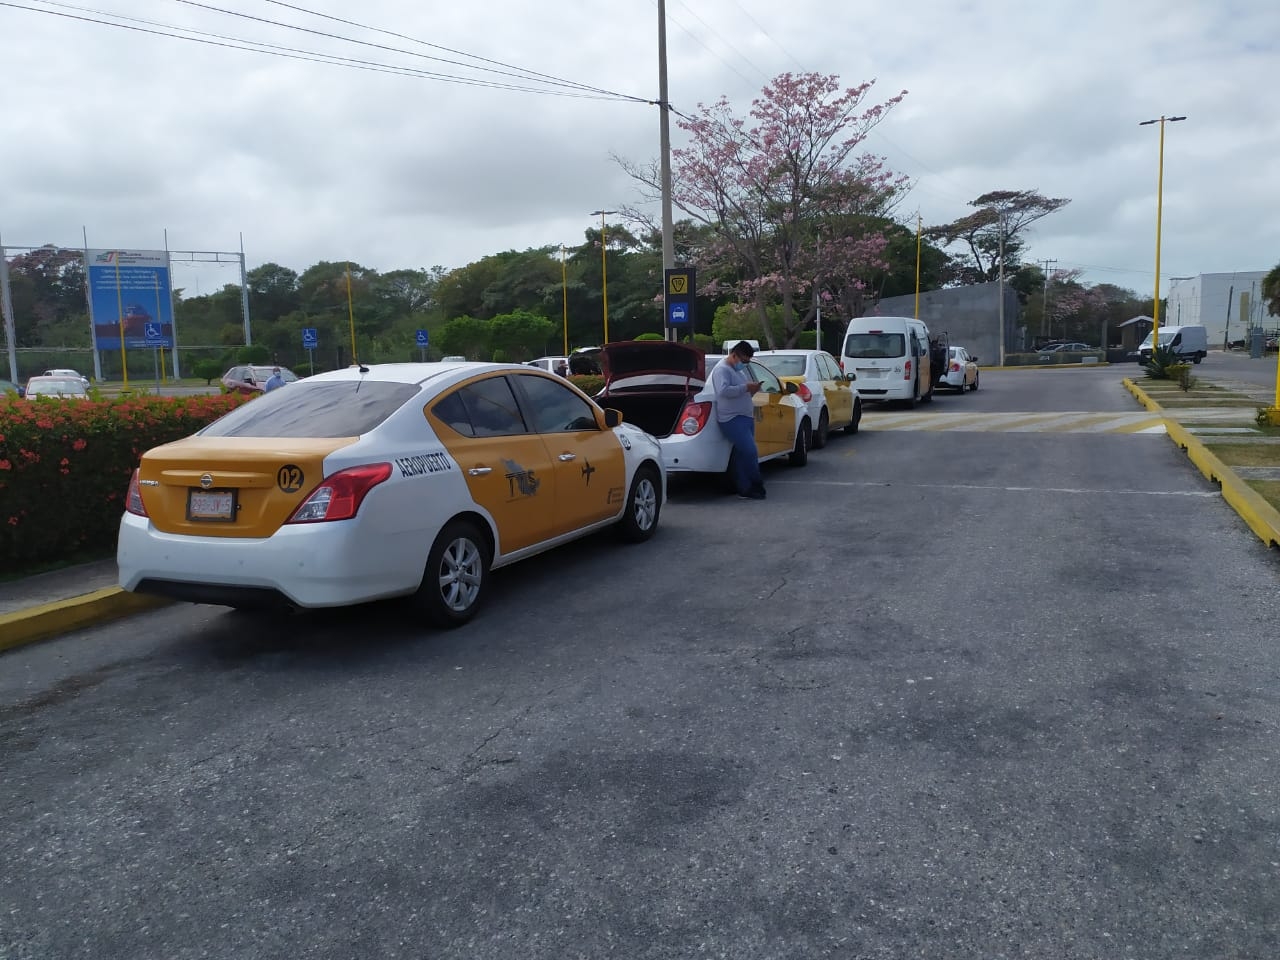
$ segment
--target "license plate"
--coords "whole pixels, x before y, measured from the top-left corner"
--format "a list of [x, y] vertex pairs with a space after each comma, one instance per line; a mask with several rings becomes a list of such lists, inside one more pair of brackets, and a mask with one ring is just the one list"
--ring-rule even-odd
[[188, 506], [188, 519], [194, 521], [229, 522], [234, 521], [236, 506], [235, 490], [197, 490], [191, 489], [189, 493]]

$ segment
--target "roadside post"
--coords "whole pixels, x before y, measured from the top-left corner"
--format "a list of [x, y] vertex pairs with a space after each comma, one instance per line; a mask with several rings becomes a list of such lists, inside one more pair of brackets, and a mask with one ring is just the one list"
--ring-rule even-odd
[[153, 361], [156, 385], [156, 393], [160, 394], [161, 384], [161, 370], [159, 357], [160, 349], [165, 345], [161, 325], [158, 321], [147, 321], [144, 326], [145, 345], [153, 349]]
[[666, 325], [672, 330], [675, 340], [679, 340], [682, 334], [687, 337], [691, 337], [695, 331], [696, 268], [690, 266], [680, 266], [664, 270], [664, 282]]
[[314, 375], [314, 351], [318, 345], [318, 335], [317, 328], [302, 328], [302, 346], [307, 350], [309, 357], [310, 375]]
[[415, 336], [416, 344], [420, 351], [420, 360], [425, 363], [425, 355], [426, 351], [429, 346], [429, 332], [425, 329], [417, 329]]

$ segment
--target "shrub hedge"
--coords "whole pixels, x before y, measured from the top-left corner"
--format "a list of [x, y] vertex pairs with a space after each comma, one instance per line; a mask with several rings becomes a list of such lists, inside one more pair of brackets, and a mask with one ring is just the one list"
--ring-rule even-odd
[[189, 435], [247, 400], [238, 394], [170, 397], [124, 395], [118, 398], [77, 401], [0, 399], [0, 574], [18, 573], [45, 563], [91, 554], [107, 555], [113, 550], [128, 481], [145, 450]]

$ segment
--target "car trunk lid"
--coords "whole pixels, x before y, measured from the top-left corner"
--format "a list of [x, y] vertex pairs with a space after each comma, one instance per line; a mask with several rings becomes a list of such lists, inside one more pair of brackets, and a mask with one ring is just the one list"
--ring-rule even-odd
[[605, 379], [604, 396], [613, 391], [641, 389], [658, 391], [677, 390], [687, 393], [692, 385], [700, 389], [706, 378], [704, 354], [692, 346], [666, 341], [622, 341], [601, 347], [598, 360]]
[[153, 525], [160, 531], [173, 534], [235, 538], [269, 538], [287, 520], [323, 478], [324, 458], [359, 438], [233, 438], [194, 436], [156, 448], [143, 455], [138, 474], [140, 496]]

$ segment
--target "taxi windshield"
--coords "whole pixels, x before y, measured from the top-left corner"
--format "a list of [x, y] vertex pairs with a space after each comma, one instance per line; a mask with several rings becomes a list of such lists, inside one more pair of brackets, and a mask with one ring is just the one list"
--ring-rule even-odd
[[359, 436], [372, 430], [419, 392], [419, 385], [381, 381], [355, 380], [319, 382], [300, 380], [287, 388], [276, 390], [247, 402], [200, 431], [198, 435], [215, 437], [332, 438]]

